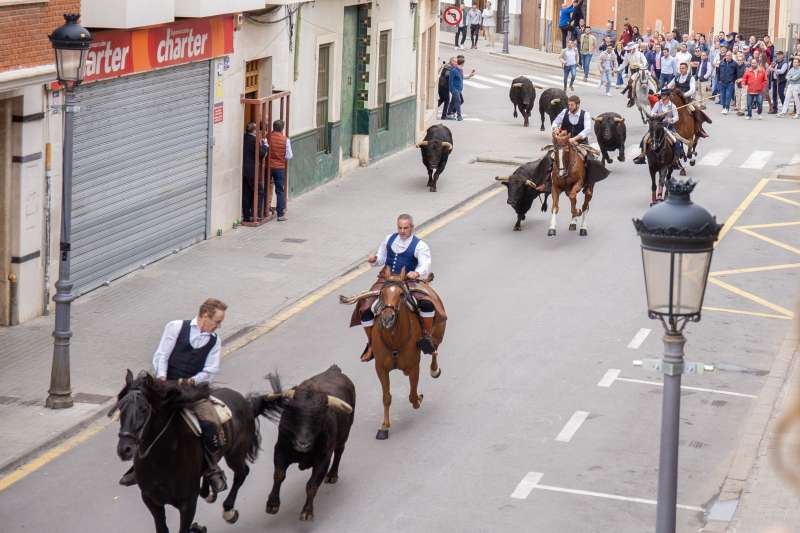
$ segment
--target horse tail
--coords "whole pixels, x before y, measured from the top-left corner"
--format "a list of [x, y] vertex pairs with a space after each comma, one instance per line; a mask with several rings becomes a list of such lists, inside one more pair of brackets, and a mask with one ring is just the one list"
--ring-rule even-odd
[[[258, 456], [258, 454], [261, 448], [261, 443], [260, 422], [254, 410], [253, 431], [249, 441], [249, 446], [246, 453], [247, 459], [251, 464], [255, 462]], [[253, 397], [250, 398], [251, 408], [253, 405]]]

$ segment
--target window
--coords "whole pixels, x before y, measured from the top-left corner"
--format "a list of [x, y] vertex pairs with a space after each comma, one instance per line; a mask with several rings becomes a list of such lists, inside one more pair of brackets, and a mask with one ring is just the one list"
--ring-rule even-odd
[[377, 129], [386, 129], [388, 126], [388, 111], [387, 100], [389, 61], [389, 47], [391, 30], [380, 31], [379, 42], [378, 67], [377, 94], [378, 115], [377, 124]]
[[318, 135], [318, 142], [317, 149], [318, 153], [330, 151], [330, 143], [328, 122], [329, 114], [330, 74], [331, 44], [326, 44], [319, 47], [318, 62], [318, 71], [317, 76], [318, 80], [316, 106], [316, 123]]

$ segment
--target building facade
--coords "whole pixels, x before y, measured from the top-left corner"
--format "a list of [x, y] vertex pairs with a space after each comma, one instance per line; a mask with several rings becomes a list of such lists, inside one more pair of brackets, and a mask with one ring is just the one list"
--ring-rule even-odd
[[[62, 92], [55, 81], [53, 54], [47, 35], [63, 23], [62, 13], [81, 12], [81, 23], [93, 33], [84, 82], [77, 88], [73, 159], [72, 276], [76, 296], [92, 291], [174, 252], [231, 228], [242, 216], [242, 148], [245, 125], [254, 118], [242, 101], [288, 91], [286, 114], [295, 157], [289, 164], [289, 196], [300, 194], [345, 172], [412, 145], [434, 118], [439, 3], [429, 0], [386, 2], [331, 0], [291, 4], [280, 0], [104, 0], [52, 1], [46, 3], [0, 2], [0, 23], [15, 40], [0, 39], [0, 326], [23, 322], [49, 311], [56, 277], [61, 197]], [[20, 38], [17, 27], [32, 27]]]

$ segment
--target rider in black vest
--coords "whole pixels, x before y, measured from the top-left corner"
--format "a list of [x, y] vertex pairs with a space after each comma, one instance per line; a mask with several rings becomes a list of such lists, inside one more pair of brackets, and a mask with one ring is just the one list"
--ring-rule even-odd
[[[213, 333], [223, 321], [227, 306], [219, 300], [209, 298], [201, 307], [197, 317], [193, 320], [173, 321], [167, 324], [153, 360], [157, 378], [191, 384], [206, 382], [210, 383], [219, 366], [221, 343], [217, 335]], [[224, 446], [224, 433], [212, 420], [216, 420], [209, 401], [205, 400], [194, 405], [192, 409], [197, 416], [200, 425], [206, 460], [206, 471], [204, 475], [216, 494], [227, 489], [224, 473], [216, 463]], [[120, 484], [127, 486], [136, 484], [135, 472], [132, 467], [120, 480]]]

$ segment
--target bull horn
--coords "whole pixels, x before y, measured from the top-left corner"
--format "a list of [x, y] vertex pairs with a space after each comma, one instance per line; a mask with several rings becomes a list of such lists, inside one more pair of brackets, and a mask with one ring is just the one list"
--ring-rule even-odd
[[559, 98], [555, 98], [557, 99], [553, 99], [549, 102], [552, 104], [560, 103], [561, 99]]
[[525, 182], [526, 186], [535, 189], [537, 188], [537, 184], [533, 181], [529, 179], [528, 178]]
[[522, 87], [523, 85], [523, 83], [512, 83], [512, 87]]
[[442, 142], [441, 144], [443, 148], [447, 149], [448, 151], [452, 151], [453, 147], [453, 146], [451, 143], [447, 142]]
[[602, 121], [602, 117], [595, 117], [594, 120], [596, 122], [600, 122]]
[[616, 117], [614, 118], [615, 122], [620, 123], [624, 123], [625, 120], [624, 117]]
[[416, 145], [419, 149], [419, 147], [425, 147], [428, 145], [428, 141], [426, 140], [424, 140], [420, 142]]
[[497, 181], [506, 183], [507, 182], [509, 181], [510, 177], [508, 176], [496, 176], [494, 179]]
[[353, 304], [362, 299], [370, 297], [376, 297], [380, 295], [380, 290], [373, 290], [371, 291], [365, 291], [356, 295], [349, 297], [342, 295], [339, 296], [339, 302], [342, 304], [349, 305]]
[[338, 410], [346, 414], [350, 414], [354, 411], [351, 405], [344, 401], [331, 395], [328, 395], [328, 406], [336, 410]]

